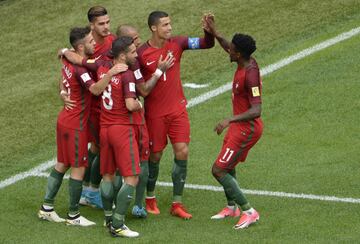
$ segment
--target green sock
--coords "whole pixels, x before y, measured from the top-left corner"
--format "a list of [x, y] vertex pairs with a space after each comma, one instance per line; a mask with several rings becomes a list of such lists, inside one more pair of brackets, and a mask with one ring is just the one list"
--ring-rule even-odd
[[84, 187], [85, 186], [89, 186], [90, 182], [90, 175], [92, 164], [92, 163], [94, 159], [97, 155], [98, 154], [93, 153], [89, 148], [88, 153], [88, 166], [85, 171], [83, 182]]
[[69, 201], [70, 199], [69, 214], [71, 215], [75, 215], [79, 213], [79, 201], [81, 196], [82, 188], [82, 181], [80, 180], [76, 180], [72, 178], [70, 178], [69, 181]]
[[[230, 206], [235, 206], [236, 204], [234, 199], [229, 196], [225, 190], [224, 188], [225, 195], [227, 200], [227, 205]], [[235, 179], [236, 179], [236, 173], [235, 169], [233, 169], [228, 173]]]
[[[117, 196], [117, 195], [119, 191], [122, 186], [123, 182], [122, 181], [122, 177], [119, 172], [120, 171], [116, 171], [116, 174], [113, 181], [114, 189], [114, 196], [115, 196]], [[115, 205], [116, 205], [117, 199], [116, 197], [115, 197], [114, 200]]]
[[47, 184], [47, 188], [44, 201], [44, 204], [49, 206], [53, 206], [54, 202], [54, 200], [60, 187], [61, 186], [64, 175], [64, 173], [62, 173], [58, 172], [55, 168], [53, 168], [48, 178]]
[[107, 223], [112, 220], [112, 208], [114, 197], [114, 187], [112, 182], [104, 181], [103, 180], [100, 184], [100, 188], [102, 200], [106, 223]]
[[154, 191], [155, 191], [155, 187], [159, 172], [159, 162], [155, 162], [149, 161], [148, 167], [149, 169], [149, 173], [147, 187], [147, 196], [151, 197], [155, 196]]
[[187, 160], [182, 160], [174, 159], [174, 162], [172, 171], [173, 191], [173, 201], [176, 202], [181, 202], [181, 200], [185, 183], [187, 172]]
[[132, 200], [135, 187], [124, 183], [121, 188], [118, 194], [117, 195], [117, 204], [114, 212], [113, 219], [113, 226], [114, 228], [118, 228], [122, 226], [124, 224], [125, 220], [125, 216], [129, 207], [131, 200]]
[[139, 176], [139, 181], [136, 187], [135, 201], [135, 205], [139, 206], [140, 208], [143, 206], [143, 202], [145, 191], [147, 184], [148, 180], [149, 170], [148, 162], [146, 161], [140, 163], [141, 168], [141, 172]]
[[228, 173], [227, 174], [220, 179], [219, 178], [219, 183], [223, 186], [226, 193], [229, 197], [235, 200], [235, 201], [240, 207], [243, 211], [245, 211], [251, 208], [251, 206], [242, 192], [236, 179]]
[[97, 155], [94, 159], [92, 163], [92, 165], [90, 175], [90, 185], [95, 188], [99, 188], [99, 185], [101, 181], [102, 177], [100, 174], [100, 156], [98, 153]]

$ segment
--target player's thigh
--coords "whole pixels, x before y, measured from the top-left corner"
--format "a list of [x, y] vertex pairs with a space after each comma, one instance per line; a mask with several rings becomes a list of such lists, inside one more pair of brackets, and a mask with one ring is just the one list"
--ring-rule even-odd
[[136, 131], [132, 125], [117, 125], [109, 127], [109, 133], [111, 136], [110, 143], [114, 150], [114, 155], [116, 164], [116, 168], [120, 170], [119, 171], [122, 176], [131, 176], [140, 174], [141, 169], [140, 166], [140, 160], [139, 149], [138, 144], [136, 138]]
[[149, 143], [150, 151], [153, 153], [161, 152], [166, 147], [167, 143], [168, 125], [169, 125], [168, 120], [164, 115], [163, 117], [155, 118], [147, 118], [146, 122], [147, 124], [149, 139]]
[[259, 138], [254, 139], [254, 134], [250, 134], [244, 133], [240, 130], [231, 128], [230, 127], [224, 139], [224, 142], [221, 150], [215, 162], [216, 166], [223, 169], [228, 170], [232, 170], [240, 162], [245, 161], [249, 151]]
[[87, 154], [88, 156], [87, 147], [87, 134], [86, 129], [82, 131], [67, 128], [57, 123], [57, 160], [62, 163], [66, 166], [77, 167], [87, 167], [88, 163]]
[[188, 144], [190, 141], [190, 124], [188, 114], [186, 110], [185, 109], [182, 113], [171, 116], [171, 119], [169, 124], [168, 135], [172, 144], [179, 143], [184, 143]]
[[88, 142], [92, 142], [96, 144], [97, 145], [99, 145], [99, 140], [100, 140], [99, 136], [100, 132], [100, 113], [96, 112], [92, 110], [90, 113], [89, 119], [88, 122], [88, 128], [87, 133], [88, 131]]
[[109, 142], [109, 137], [108, 128], [104, 127], [100, 129], [100, 171], [101, 175], [113, 175], [116, 170], [116, 168], [114, 156], [114, 152]]

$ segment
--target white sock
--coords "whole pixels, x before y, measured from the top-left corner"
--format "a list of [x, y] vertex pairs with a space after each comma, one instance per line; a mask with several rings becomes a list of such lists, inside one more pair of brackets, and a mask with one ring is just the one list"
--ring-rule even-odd
[[253, 208], [251, 208], [245, 211], [244, 212], [251, 215], [252, 214], [254, 213], [255, 209]]
[[53, 206], [43, 205], [41, 206], [46, 210], [53, 210], [54, 209]]
[[227, 208], [233, 211], [235, 211], [237, 207], [235, 206], [237, 205], [227, 205]]

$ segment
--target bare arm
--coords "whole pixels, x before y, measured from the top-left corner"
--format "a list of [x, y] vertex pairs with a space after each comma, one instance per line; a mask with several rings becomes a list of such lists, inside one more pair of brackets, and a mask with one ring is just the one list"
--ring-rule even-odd
[[214, 15], [210, 14], [207, 14], [206, 16], [205, 14], [202, 21], [204, 30], [205, 30], [213, 35], [217, 40], [223, 49], [228, 53], [229, 53], [230, 47], [230, 42], [224, 37], [222, 35], [216, 28], [215, 24]]
[[65, 57], [70, 63], [75, 64], [80, 66], [82, 65], [83, 57], [82, 57], [76, 53], [72, 50], [65, 48], [62, 49], [58, 51], [58, 56], [61, 57]]
[[107, 73], [106, 75], [97, 82], [93, 84], [89, 87], [89, 91], [93, 94], [97, 96], [101, 94], [105, 89], [108, 85], [112, 77], [113, 76], [123, 71], [123, 65], [121, 64], [115, 64]]
[[125, 99], [126, 107], [130, 112], [135, 112], [141, 109], [142, 109], [142, 105], [140, 101], [138, 99], [134, 98], [127, 98]]
[[164, 72], [168, 69], [174, 65], [175, 59], [172, 55], [168, 54], [164, 60], [162, 60], [162, 56], [160, 56], [158, 63], [157, 70], [160, 70], [161, 72], [158, 71], [154, 72], [151, 78], [145, 82], [140, 83], [136, 85], [137, 90], [138, 90], [142, 97], [145, 97], [150, 94], [150, 93], [157, 83], [157, 82], [163, 73]]
[[243, 113], [237, 115], [230, 118], [225, 119], [217, 124], [214, 129], [215, 130], [219, 136], [223, 131], [224, 129], [228, 127], [230, 123], [234, 123], [244, 121], [252, 120], [261, 116], [261, 105], [260, 103], [258, 104], [251, 105], [251, 106], [248, 110]]

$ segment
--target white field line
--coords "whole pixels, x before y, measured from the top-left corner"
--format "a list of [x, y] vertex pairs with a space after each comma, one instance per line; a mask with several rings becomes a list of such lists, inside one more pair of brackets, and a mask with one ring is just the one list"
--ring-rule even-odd
[[[338, 202], [353, 203], [360, 204], [360, 199], [352, 198], [341, 198], [333, 196], [326, 196], [309, 194], [305, 194], [299, 193], [301, 194], [281, 192], [276, 192], [259, 190], [255, 190], [241, 189], [245, 194], [254, 195], [267, 196], [285, 198], [294, 198], [301, 199], [316, 200], [325, 201]], [[223, 192], [223, 188], [218, 186], [206, 185], [189, 184], [185, 184], [185, 188], [190, 189], [198, 190], [202, 190], [218, 192]], [[168, 187], [172, 187], [174, 183], [168, 182], [157, 182], [156, 185], [161, 186]], [[48, 178], [49, 173], [40, 172], [36, 174], [30, 176], [44, 177]], [[69, 179], [69, 175], [65, 175], [64, 179]]]
[[[281, 60], [264, 68], [260, 71], [262, 76], [269, 74], [295, 61], [306, 57], [316, 52], [335, 44], [350, 38], [360, 33], [360, 26], [347, 32], [345, 32], [333, 38], [327, 40]], [[4, 188], [21, 180], [38, 173], [40, 171], [44, 171], [51, 167], [55, 163], [55, 159], [52, 159], [36, 167], [25, 172], [20, 173], [11, 177], [0, 182], [0, 189]], [[189, 108], [195, 106], [223, 93], [231, 89], [231, 83], [227, 83], [227, 84], [189, 100], [187, 107]]]
[[[267, 66], [260, 70], [261, 76], [265, 76], [275, 71], [296, 61], [304, 58], [310, 55], [322, 50], [335, 44], [348, 39], [360, 33], [360, 26], [347, 32], [345, 32], [333, 38], [327, 40], [311, 47], [303, 50], [295, 54], [281, 60], [273, 64]], [[213, 98], [232, 89], [232, 83], [230, 82], [224, 85], [189, 100], [187, 106], [189, 108]]]

